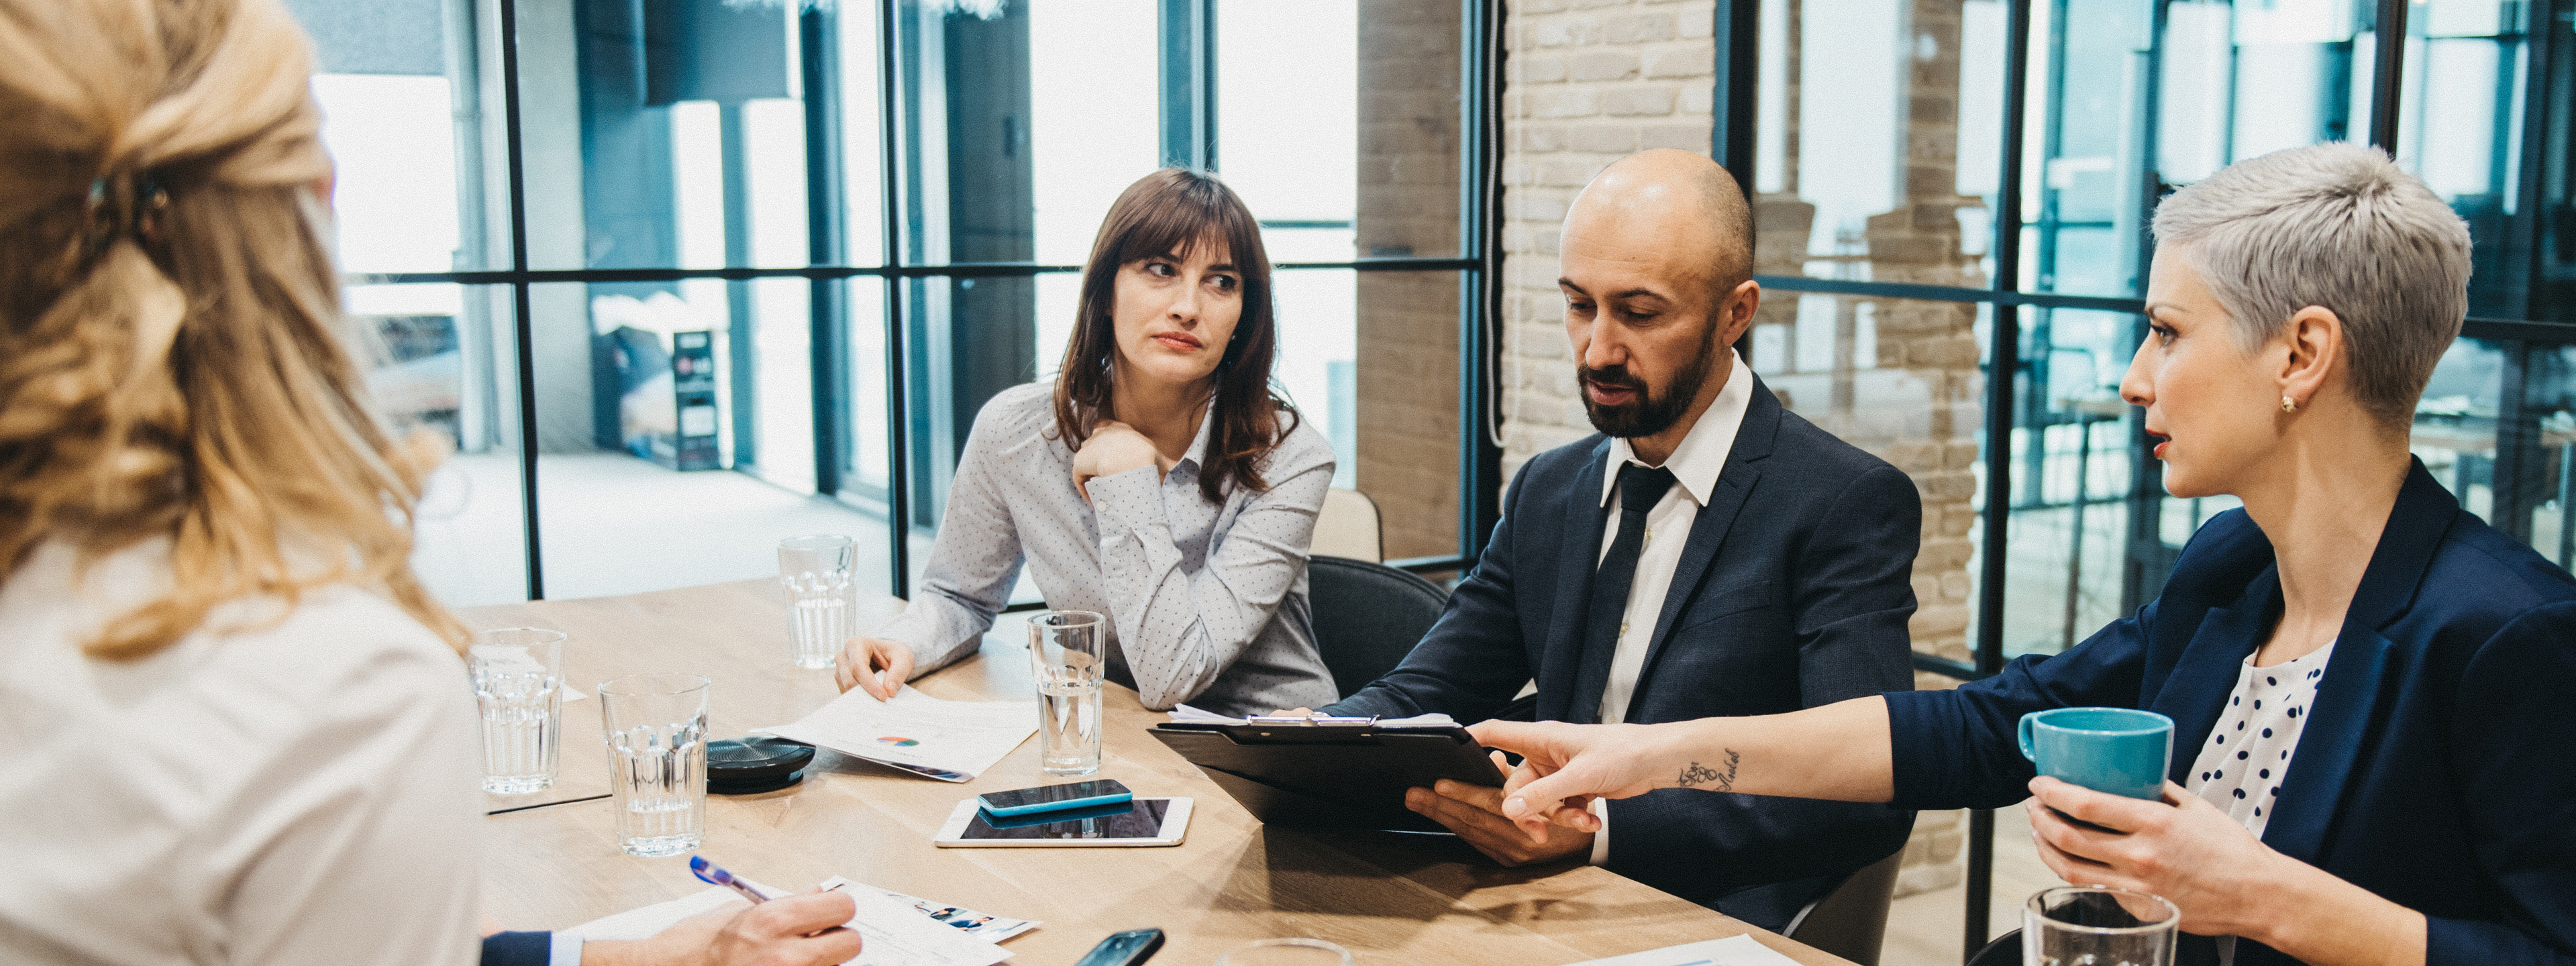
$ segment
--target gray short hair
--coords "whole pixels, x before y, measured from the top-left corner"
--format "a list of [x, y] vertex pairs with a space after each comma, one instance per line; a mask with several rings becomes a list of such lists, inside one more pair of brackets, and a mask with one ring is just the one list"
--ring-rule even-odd
[[2231, 317], [2239, 346], [2249, 353], [2281, 333], [2294, 313], [2311, 305], [2327, 308], [2343, 322], [2353, 386], [2361, 405], [2387, 423], [2406, 424], [2436, 364], [2458, 335], [2465, 317], [2472, 244], [2467, 225], [2447, 204], [2378, 149], [2345, 143], [2326, 143], [2275, 152], [2234, 164], [2162, 201], [2152, 227], [2157, 239], [2177, 247]]

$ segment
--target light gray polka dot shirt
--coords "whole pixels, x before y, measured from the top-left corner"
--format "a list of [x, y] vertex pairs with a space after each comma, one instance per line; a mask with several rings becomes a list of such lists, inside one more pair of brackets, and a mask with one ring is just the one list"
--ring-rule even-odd
[[1162, 711], [1183, 703], [1231, 715], [1328, 704], [1339, 697], [1313, 639], [1306, 578], [1308, 543], [1336, 467], [1330, 444], [1302, 421], [1260, 465], [1268, 493], [1233, 487], [1221, 506], [1205, 501], [1198, 484], [1202, 456], [1209, 443], [1213, 411], [1184, 457], [1167, 475], [1145, 467], [1089, 481], [1089, 502], [1071, 485], [1072, 448], [1054, 436], [1051, 381], [1008, 388], [985, 405], [973, 425], [926, 569], [904, 614], [872, 635], [911, 646], [920, 674], [969, 654], [1002, 607], [1024, 564], [1051, 609], [1095, 611], [1110, 617], [1107, 676], [1137, 690], [1146, 707]]

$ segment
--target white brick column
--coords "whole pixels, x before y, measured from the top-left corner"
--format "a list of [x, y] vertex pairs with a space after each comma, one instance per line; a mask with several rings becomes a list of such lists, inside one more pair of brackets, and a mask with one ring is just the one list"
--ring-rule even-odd
[[1557, 234], [1567, 206], [1580, 188], [1611, 161], [1643, 149], [1670, 148], [1710, 152], [1716, 52], [1711, 39], [1716, 8], [1711, 0], [1510, 0], [1506, 22], [1508, 57], [1503, 103], [1505, 152], [1504, 263], [1504, 470], [1506, 478], [1534, 454], [1591, 433], [1577, 390], [1563, 326], [1563, 302], [1557, 288]]
[[[1571, 200], [1599, 170], [1622, 156], [1654, 147], [1710, 153], [1714, 127], [1715, 5], [1709, 0], [1507, 0], [1503, 240], [1504, 244], [1503, 433], [1505, 478], [1532, 456], [1592, 433], [1576, 388], [1557, 285], [1558, 230]], [[1865, 438], [1852, 441], [1906, 469], [1925, 490], [1925, 556], [1918, 561], [1915, 584], [1922, 608], [1914, 629], [1928, 647], [1952, 653], [1963, 647], [1967, 604], [1965, 480], [1975, 447], [1952, 432], [1925, 439]], [[1880, 362], [1950, 379], [1975, 378], [1976, 346], [1965, 338], [1974, 315], [1955, 306], [1891, 305], [1880, 330]], [[1960, 811], [1922, 813], [1906, 848], [1899, 895], [1956, 885], [1964, 830]], [[1766, 196], [1756, 210], [1766, 273], [1799, 274], [1813, 211], [1793, 197]], [[1955, 0], [1918, 0], [1917, 18], [1949, 28], [1952, 37], [1917, 82], [1917, 96], [1956, 97]], [[1872, 220], [1873, 254], [1885, 258], [1919, 233], [1938, 236], [1949, 209], [1927, 205]], [[1939, 145], [1957, 137], [1946, 116], [1880, 120], [1909, 125], [1908, 149], [1925, 154], [1923, 168], [1944, 168]], [[1892, 275], [1906, 281], [1974, 285], [1983, 282], [1954, 264], [1939, 263]], [[1760, 321], [1785, 322], [1795, 303], [1782, 292]], [[1945, 679], [1924, 679], [1922, 686], [1945, 686]]]

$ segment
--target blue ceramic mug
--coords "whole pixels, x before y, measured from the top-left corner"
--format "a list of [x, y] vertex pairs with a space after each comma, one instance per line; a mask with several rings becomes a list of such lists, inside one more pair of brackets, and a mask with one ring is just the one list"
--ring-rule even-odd
[[2022, 754], [2037, 766], [2038, 773], [2097, 791], [2160, 802], [2170, 760], [2173, 723], [2167, 716], [2150, 711], [2101, 707], [2069, 707], [2028, 713], [2019, 720], [2018, 741]]

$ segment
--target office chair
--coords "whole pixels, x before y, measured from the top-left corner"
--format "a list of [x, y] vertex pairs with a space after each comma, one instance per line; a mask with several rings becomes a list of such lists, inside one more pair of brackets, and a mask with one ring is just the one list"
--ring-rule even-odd
[[1968, 960], [1964, 966], [2019, 966], [2023, 963], [2021, 930], [2012, 930], [1994, 940]]
[[1401, 661], [1437, 620], [1448, 596], [1440, 587], [1414, 574], [1375, 563], [1330, 556], [1312, 556], [1309, 565], [1309, 589], [1314, 630], [1321, 655], [1333, 675], [1339, 693], [1346, 696], [1384, 675]]
[[1379, 563], [1384, 560], [1381, 513], [1372, 498], [1356, 490], [1337, 487], [1329, 489], [1310, 541], [1309, 553]]
[[1865, 966], [1877, 966], [1880, 959], [1893, 890], [1903, 854], [1902, 850], [1852, 873], [1841, 885], [1801, 910], [1782, 932], [1789, 938]]

